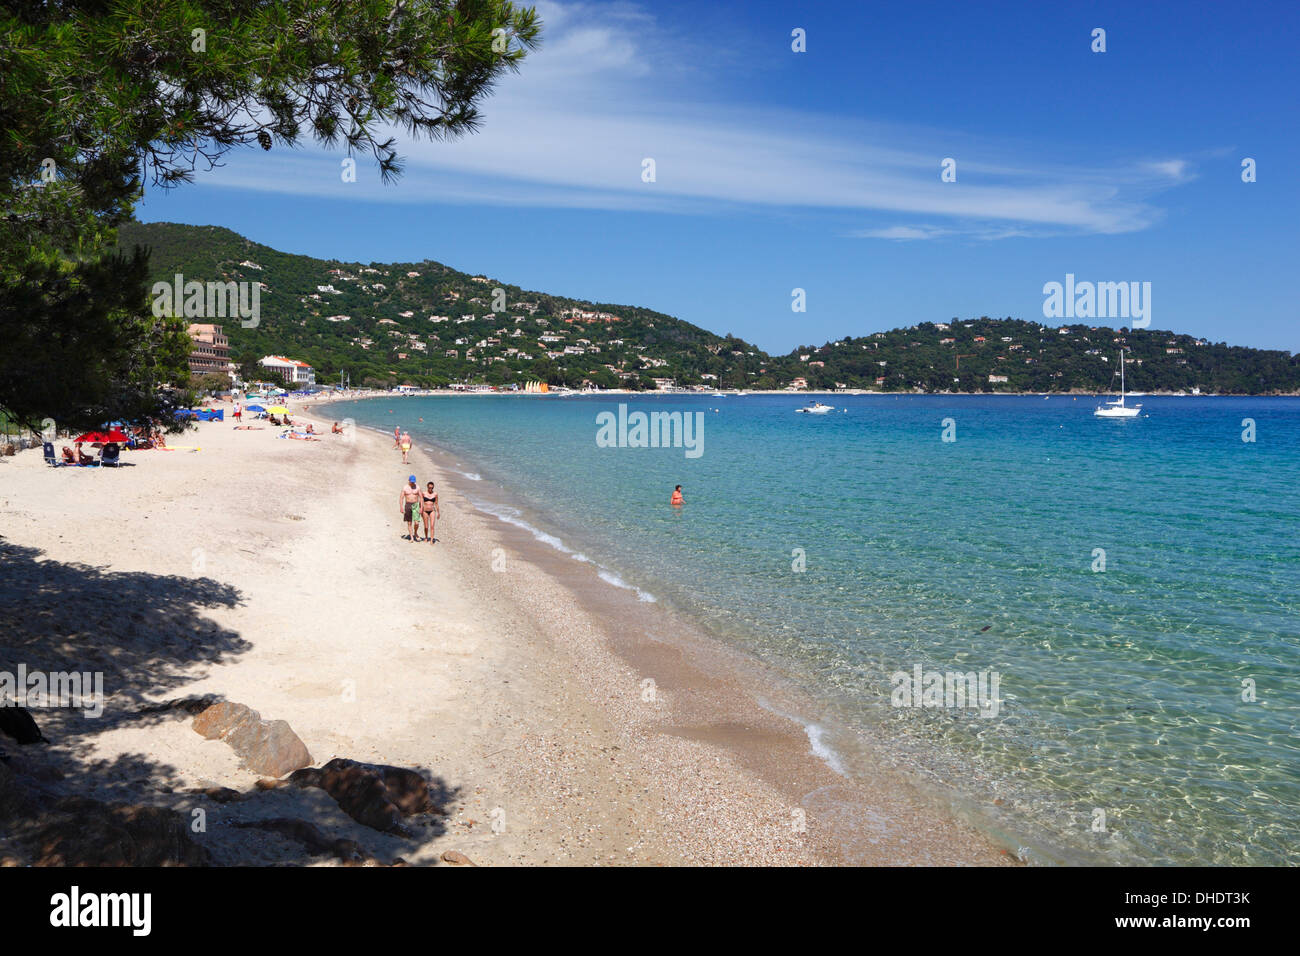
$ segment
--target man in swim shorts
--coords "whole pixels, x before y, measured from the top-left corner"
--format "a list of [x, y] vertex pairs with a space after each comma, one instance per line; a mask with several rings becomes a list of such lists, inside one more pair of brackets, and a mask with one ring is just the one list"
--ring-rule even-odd
[[408, 432], [403, 432], [400, 439], [403, 456], [403, 464], [408, 463], [408, 457], [411, 446], [411, 438]]
[[407, 538], [413, 542], [418, 540], [415, 536], [417, 521], [417, 507], [420, 497], [420, 493], [415, 476], [411, 475], [399, 495], [399, 510], [407, 526]]

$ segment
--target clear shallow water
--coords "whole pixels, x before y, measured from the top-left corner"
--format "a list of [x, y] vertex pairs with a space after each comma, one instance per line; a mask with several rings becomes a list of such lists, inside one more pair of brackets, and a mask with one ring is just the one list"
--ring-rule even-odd
[[[335, 405], [333, 415], [391, 431], [394, 423], [462, 457], [463, 490], [507, 520], [522, 522], [602, 565], [609, 580], [688, 611], [710, 630], [789, 672], [825, 702], [824, 718], [892, 740], [902, 765], [968, 795], [970, 805], [1060, 860], [1202, 864], [1295, 863], [1300, 857], [1300, 410], [1299, 399], [1142, 398], [1147, 417], [1126, 421], [1095, 420], [1090, 397], [833, 396], [838, 411], [825, 416], [795, 415], [796, 396], [633, 396], [531, 399], [494, 397], [383, 399]], [[892, 708], [890, 674], [916, 666], [1000, 673], [1000, 714], [988, 720], [965, 711]], [[622, 402], [632, 410], [705, 412], [703, 455], [688, 459], [683, 449], [597, 448], [597, 414]], [[855, 769], [852, 734], [824, 740], [851, 774]], [[681, 483], [688, 503], [679, 511], [666, 506], [672, 486]], [[955, 420], [957, 441], [941, 442], [942, 419]], [[1243, 418], [1256, 421], [1257, 441], [1241, 441]], [[1096, 809], [1105, 810], [1107, 833], [1091, 832]], [[1254, 680], [1258, 701], [1242, 702], [1245, 679]], [[793, 571], [794, 549], [803, 549], [806, 571]], [[1097, 548], [1105, 550], [1106, 571], [1094, 572]]]

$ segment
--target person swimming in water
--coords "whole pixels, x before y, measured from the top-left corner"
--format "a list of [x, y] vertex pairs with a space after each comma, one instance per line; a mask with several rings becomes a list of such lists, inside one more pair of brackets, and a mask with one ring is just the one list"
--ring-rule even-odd
[[677, 485], [672, 493], [670, 500], [670, 504], [673, 506], [680, 506], [684, 504], [684, 500], [682, 494], [681, 485]]

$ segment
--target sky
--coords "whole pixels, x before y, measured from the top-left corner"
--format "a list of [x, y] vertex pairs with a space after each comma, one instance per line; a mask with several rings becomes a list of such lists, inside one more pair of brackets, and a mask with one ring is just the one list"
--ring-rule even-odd
[[[432, 260], [532, 290], [660, 310], [720, 334], [733, 333], [773, 353], [920, 322], [989, 316], [1042, 319], [1045, 282], [1151, 282], [1150, 326], [1235, 344], [1300, 352], [1299, 242], [1300, 184], [1285, 163], [1300, 159], [1300, 3], [1274, 0], [1245, 7], [1222, 2], [1023, 3], [695, 2], [575, 2], [537, 2], [543, 42], [482, 104], [482, 130], [452, 143], [398, 139], [406, 173], [395, 186], [381, 183], [372, 159], [358, 155], [355, 182], [342, 181], [343, 152], [315, 147], [236, 150], [223, 165], [174, 190], [148, 189], [136, 212], [141, 220], [221, 225], [274, 248], [323, 258], [367, 262]], [[1245, 159], [1255, 160], [1255, 182], [1242, 182]], [[952, 160], [955, 182], [942, 179], [944, 160]], [[1105, 52], [1094, 52], [1096, 29], [1104, 30]], [[806, 311], [791, 309], [801, 288]]]

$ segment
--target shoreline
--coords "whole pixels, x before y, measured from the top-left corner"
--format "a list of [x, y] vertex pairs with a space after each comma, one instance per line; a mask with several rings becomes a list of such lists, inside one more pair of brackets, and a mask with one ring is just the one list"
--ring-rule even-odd
[[[355, 840], [378, 857], [431, 865], [451, 849], [481, 864], [1013, 864], [1003, 851], [891, 774], [864, 785], [841, 778], [813, 752], [805, 730], [755, 701], [756, 677], [734, 651], [648, 632], [635, 595], [602, 582], [592, 570], [472, 507], [437, 456], [415, 448], [409, 468], [381, 436], [365, 431], [312, 443], [277, 440], [275, 429], [234, 432], [229, 421], [199, 424], [181, 440], [202, 450], [127, 453], [124, 469], [50, 469], [30, 449], [0, 464], [6, 578], [0, 609], [20, 626], [0, 643], [4, 660], [48, 670], [74, 665], [104, 670], [109, 709], [99, 721], [55, 710], [36, 714], [52, 744], [22, 748], [20, 768], [57, 791], [221, 815], [198, 840], [219, 864], [322, 864], [282, 836], [239, 826], [292, 813], [310, 819], [331, 836]], [[147, 705], [197, 694], [215, 694], [290, 723], [319, 767], [334, 756], [419, 769], [447, 792], [447, 815], [404, 837], [378, 832], [352, 821], [315, 790], [255, 792], [257, 779], [223, 742], [199, 737], [184, 718], [141, 717]], [[397, 491], [409, 471], [436, 476], [444, 510], [436, 546], [404, 542], [394, 505]], [[217, 807], [197, 789], [237, 790], [245, 798]], [[31, 613], [32, 595], [56, 594], [60, 609]], [[293, 402], [316, 421], [327, 404]], [[661, 626], [672, 631], [666, 609], [652, 609]], [[845, 820], [871, 825], [846, 835]], [[154, 608], [159, 592], [180, 594]]]
[[[931, 780], [887, 766], [881, 752], [855, 752], [858, 763], [865, 759], [877, 781], [851, 778], [840, 768], [838, 755], [826, 749], [823, 738], [831, 728], [822, 725], [822, 704], [788, 674], [699, 627], [682, 612], [655, 599], [640, 601], [641, 589], [621, 581], [617, 584], [601, 577], [608, 569], [581, 554], [556, 547], [550, 532], [479, 510], [486, 532], [550, 581], [540, 589], [552, 593], [556, 585], [570, 592], [601, 634], [605, 654], [638, 674], [652, 675], [661, 698], [669, 685], [682, 691], [670, 703], [680, 712], [661, 724], [658, 732], [681, 735], [731, 752], [748, 770], [783, 792], [790, 812], [803, 805], [809, 828], [813, 825], [807, 798], [833, 805], [838, 822], [822, 821], [835, 834], [824, 862], [937, 862], [944, 854], [928, 847], [924, 859], [882, 860], [875, 852], [881, 834], [853, 819], [857, 810], [889, 830], [881, 821], [923, 815], [932, 827], [951, 827], [992, 853], [995, 863], [1016, 862], [1007, 855], [1022, 845], [989, 817], [974, 825], [960, 808], [966, 797]], [[440, 472], [439, 485], [471, 483], [457, 467], [464, 456], [434, 445], [429, 455]], [[334, 403], [326, 400], [306, 406], [318, 413]], [[360, 426], [386, 442], [387, 432]], [[1042, 862], [1056, 858], [1047, 850], [1034, 856]], [[863, 743], [859, 733], [838, 727]], [[884, 740], [873, 740], [868, 746], [882, 748]]]
[[[743, 391], [703, 389], [639, 391], [612, 389], [533, 393], [516, 390], [423, 389], [409, 392], [363, 391], [318, 400], [297, 398], [291, 400], [312, 403], [319, 407], [336, 402], [383, 398], [392, 399], [419, 397], [512, 397], [534, 399], [585, 397], [719, 397], [744, 397], [752, 395], [799, 397], [826, 395], [916, 397], [1087, 397], [1097, 398], [1120, 394], [1118, 390], [1100, 391], [1077, 390], [1048, 392], [1026, 391], [954, 391], [932, 392], [904, 391], [876, 391], [863, 389], [799, 390], [769, 390], [747, 389]], [[1197, 394], [1159, 391], [1145, 392], [1125, 392], [1128, 397], [1254, 399], [1300, 397], [1300, 393]]]

